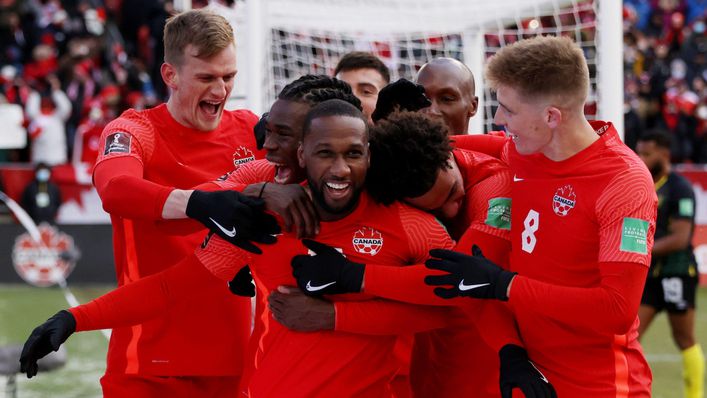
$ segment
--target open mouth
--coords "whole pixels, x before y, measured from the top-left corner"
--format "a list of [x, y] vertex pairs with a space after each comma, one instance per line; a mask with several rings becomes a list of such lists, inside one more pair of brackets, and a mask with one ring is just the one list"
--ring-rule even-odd
[[291, 180], [293, 174], [293, 170], [285, 164], [269, 161], [275, 168], [275, 174], [274, 179], [275, 183], [282, 184], [286, 184], [290, 183], [290, 178]]
[[214, 117], [218, 115], [220, 109], [223, 102], [221, 101], [209, 101], [203, 100], [205, 101], [200, 101], [199, 106], [202, 111], [209, 115], [214, 116]]
[[348, 182], [325, 182], [325, 189], [327, 196], [334, 200], [338, 200], [344, 198], [350, 194], [351, 190], [351, 184]]

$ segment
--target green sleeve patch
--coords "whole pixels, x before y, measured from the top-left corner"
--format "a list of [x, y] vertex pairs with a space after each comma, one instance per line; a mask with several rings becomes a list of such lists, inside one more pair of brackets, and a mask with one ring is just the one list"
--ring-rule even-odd
[[678, 211], [680, 216], [687, 217], [692, 217], [694, 214], [694, 202], [692, 198], [684, 198], [679, 200], [678, 205]]
[[485, 224], [499, 229], [510, 230], [511, 224], [511, 198], [493, 198], [489, 200], [487, 216]]
[[620, 246], [620, 250], [626, 252], [631, 252], [641, 254], [647, 254], [647, 238], [649, 225], [648, 221], [627, 217], [623, 219], [621, 239]]

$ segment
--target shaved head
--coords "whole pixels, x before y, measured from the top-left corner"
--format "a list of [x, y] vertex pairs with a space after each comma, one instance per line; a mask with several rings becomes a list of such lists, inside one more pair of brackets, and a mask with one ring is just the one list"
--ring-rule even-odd
[[424, 87], [427, 96], [432, 102], [432, 106], [426, 109], [429, 115], [443, 119], [449, 129], [450, 134], [463, 134], [467, 133], [469, 119], [476, 114], [478, 99], [475, 95], [475, 83], [473, 74], [467, 66], [456, 59], [443, 57], [434, 59], [422, 66], [417, 75], [416, 82]]
[[[471, 97], [473, 97], [475, 93], [475, 80], [472, 72], [465, 64], [456, 59], [447, 57], [440, 57], [432, 60], [421, 67], [417, 75], [418, 78], [425, 73], [441, 73], [456, 77], [456, 78], [463, 87], [463, 91]], [[426, 71], [429, 67], [430, 69]]]

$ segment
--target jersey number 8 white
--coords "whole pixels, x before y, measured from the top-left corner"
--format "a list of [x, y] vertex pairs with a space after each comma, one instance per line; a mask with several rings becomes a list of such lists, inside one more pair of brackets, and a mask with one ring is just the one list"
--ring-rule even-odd
[[532, 253], [535, 247], [537, 240], [535, 234], [539, 228], [539, 214], [537, 211], [530, 209], [524, 221], [524, 229], [521, 236], [522, 238], [522, 250], [528, 253]]

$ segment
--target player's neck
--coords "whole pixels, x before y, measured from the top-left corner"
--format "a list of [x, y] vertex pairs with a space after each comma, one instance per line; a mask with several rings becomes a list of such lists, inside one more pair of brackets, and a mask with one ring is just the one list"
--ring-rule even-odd
[[548, 146], [543, 150], [543, 154], [549, 159], [557, 162], [566, 160], [592, 145], [595, 141], [599, 139], [599, 136], [584, 117], [574, 120], [570, 119], [562, 124], [554, 131], [552, 140]]

